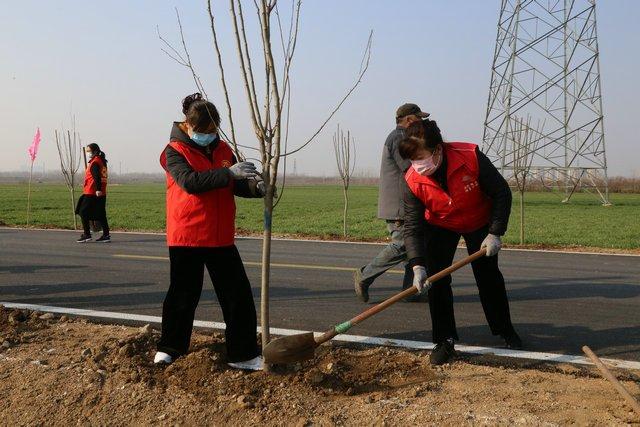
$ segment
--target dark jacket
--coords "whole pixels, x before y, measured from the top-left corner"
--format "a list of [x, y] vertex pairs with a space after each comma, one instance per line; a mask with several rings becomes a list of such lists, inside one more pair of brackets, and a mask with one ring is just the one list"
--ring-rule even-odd
[[[193, 194], [200, 193], [227, 186], [233, 178], [231, 173], [228, 168], [211, 169], [206, 171], [200, 172], [194, 171], [184, 157], [168, 145], [165, 150], [167, 170], [171, 175], [177, 184], [188, 193]], [[219, 137], [206, 147], [200, 146], [193, 142], [188, 135], [179, 127], [179, 123], [175, 122], [173, 126], [170, 137], [170, 141], [180, 141], [186, 143], [207, 155], [209, 155], [221, 141]], [[247, 198], [257, 198], [262, 197], [257, 190], [257, 181], [244, 179], [234, 181], [234, 195]], [[237, 162], [234, 156], [233, 163]]]
[[[479, 170], [478, 181], [481, 189], [492, 201], [488, 233], [498, 235], [504, 235], [507, 229], [512, 203], [512, 194], [507, 182], [487, 157], [476, 148]], [[425, 249], [425, 233], [429, 233], [429, 228], [434, 226], [429, 225], [425, 218], [425, 206], [411, 191], [404, 180], [403, 194], [405, 215], [404, 234], [405, 244], [410, 265], [424, 265]], [[446, 158], [433, 176], [435, 180], [439, 182], [440, 186], [446, 191]]]
[[404, 173], [410, 165], [410, 161], [404, 159], [399, 155], [398, 148], [399, 143], [404, 137], [404, 129], [400, 127], [396, 127], [388, 136], [385, 142], [382, 153], [380, 173], [378, 208], [378, 218], [388, 220], [401, 220], [404, 216], [404, 209], [402, 196], [404, 183]]
[[91, 166], [90, 168], [90, 172], [93, 178], [95, 184], [95, 188], [99, 190], [102, 188], [102, 179], [101, 168], [99, 164], [94, 162]]

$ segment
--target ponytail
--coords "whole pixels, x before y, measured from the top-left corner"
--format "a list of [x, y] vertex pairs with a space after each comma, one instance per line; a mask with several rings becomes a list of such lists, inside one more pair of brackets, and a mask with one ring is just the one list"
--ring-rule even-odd
[[90, 148], [91, 152], [95, 154], [96, 156], [100, 157], [105, 164], [106, 166], [107, 160], [104, 152], [101, 151], [99, 146], [95, 143], [91, 143], [86, 147]]

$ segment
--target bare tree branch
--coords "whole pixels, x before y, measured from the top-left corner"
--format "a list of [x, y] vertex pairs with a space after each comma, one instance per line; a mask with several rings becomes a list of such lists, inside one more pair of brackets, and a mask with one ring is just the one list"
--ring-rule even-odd
[[[290, 89], [287, 93], [287, 111], [285, 117], [285, 127], [284, 146], [284, 150], [286, 153], [288, 145], [289, 129], [290, 118], [291, 94]], [[283, 161], [284, 163], [281, 187], [276, 201], [274, 204], [274, 210], [279, 203], [282, 198], [285, 191], [286, 185], [287, 158], [285, 157]]]
[[[276, 1], [274, 3], [283, 54], [285, 60], [282, 79], [283, 91], [282, 95], [283, 101], [278, 108], [276, 121], [280, 122], [283, 110], [286, 104], [284, 144], [284, 152], [287, 152], [288, 146], [290, 115], [291, 101], [291, 92], [290, 87], [291, 83], [290, 76], [290, 69], [297, 40], [301, 2], [301, 0], [296, 1], [298, 2], [291, 1], [291, 15], [289, 24], [288, 41], [285, 49], [284, 38], [279, 12]], [[278, 198], [274, 204], [274, 208], [278, 205], [284, 194], [286, 186], [287, 157], [284, 157], [284, 162], [281, 188], [278, 195]]]
[[[284, 160], [284, 184], [286, 177], [287, 158], [283, 156], [297, 152], [313, 140], [358, 86], [367, 70], [369, 64], [372, 41], [371, 33], [363, 56], [356, 82], [309, 140], [292, 152], [288, 152], [289, 125], [291, 108], [291, 66], [297, 44], [301, 4], [301, 0], [292, 0], [289, 28], [286, 42], [276, 0], [253, 0], [258, 18], [264, 64], [264, 79], [256, 82], [241, 0], [229, 0], [231, 21], [244, 89], [250, 112], [250, 117], [258, 143], [263, 171], [262, 176], [265, 182], [266, 192], [263, 200], [264, 208], [264, 221], [261, 275], [261, 309], [262, 341], [264, 347], [269, 342], [269, 285], [271, 250], [272, 222], [273, 209], [281, 199], [283, 190], [276, 201], [274, 197], [278, 176], [279, 161]], [[211, 1], [207, 0], [209, 14], [214, 43], [227, 103], [230, 103], [222, 66], [222, 56], [217, 38], [214, 16], [211, 6]], [[272, 42], [272, 14], [275, 10], [284, 61], [276, 63]], [[258, 101], [258, 89], [265, 92], [259, 92], [264, 105]], [[353, 162], [349, 146], [348, 161]], [[349, 162], [348, 172], [354, 172]], [[182, 55], [184, 61], [189, 60]], [[282, 154], [283, 147], [286, 154]]]
[[169, 57], [179, 64], [189, 69], [192, 75], [196, 88], [207, 98], [208, 98], [207, 94], [203, 86], [200, 78], [196, 72], [191, 60], [187, 46], [181, 21], [179, 12], [177, 8], [175, 8], [176, 17], [179, 30], [183, 53], [181, 53], [162, 36], [157, 26], [156, 28], [159, 39], [170, 49], [173, 54], [163, 48], [160, 49]]
[[[355, 168], [355, 141], [351, 138], [350, 131], [345, 134], [338, 124], [337, 131], [333, 134], [334, 151], [338, 172], [342, 181], [343, 185], [344, 208], [343, 211], [343, 236], [347, 237], [347, 217], [349, 200], [348, 193], [351, 177]], [[353, 152], [354, 157], [351, 156]]]
[[[243, 160], [244, 156], [243, 157], [238, 149], [239, 145], [237, 142], [234, 123], [233, 121], [232, 108], [230, 100], [229, 93], [226, 82], [225, 73], [223, 64], [221, 51], [218, 42], [217, 33], [215, 27], [215, 20], [211, 5], [211, 0], [207, 0], [207, 7], [208, 13], [210, 20], [210, 25], [213, 38], [213, 42], [217, 57], [220, 74], [220, 78], [227, 108], [229, 124], [231, 131], [231, 141], [239, 161]], [[230, 139], [225, 135], [226, 140]], [[244, 147], [248, 149], [253, 147]]]
[[356, 80], [354, 84], [321, 125], [311, 137], [303, 144], [299, 147], [289, 152], [282, 154], [282, 156], [287, 156], [295, 153], [301, 150], [311, 143], [315, 138], [323, 129], [339, 109], [354, 91], [361, 82], [368, 68], [370, 60], [373, 31], [371, 31], [368, 40], [364, 53], [362, 62], [361, 63], [361, 67]]
[[[282, 98], [285, 99], [291, 99], [286, 96], [288, 90], [290, 90], [290, 70], [297, 43], [297, 38], [299, 26], [299, 19], [301, 4], [301, 0], [298, 0], [295, 4], [295, 9], [292, 1], [292, 13], [290, 21], [290, 25], [289, 34], [286, 51], [284, 51], [283, 83], [282, 84], [283, 89]], [[276, 121], [279, 122], [284, 108], [284, 103], [278, 107], [277, 117]], [[276, 9], [276, 13], [278, 18], [279, 26], [280, 26], [280, 21], [277, 6]], [[282, 38], [282, 31], [280, 27], [281, 38]], [[284, 42], [283, 44], [283, 51], [284, 49]]]
[[243, 38], [246, 42], [246, 33], [243, 25], [241, 30], [238, 25], [238, 13], [235, 8], [234, 0], [230, 0], [230, 8], [238, 55], [248, 101], [251, 111], [251, 117], [255, 132], [259, 140], [266, 133], [262, 126], [262, 121], [255, 91], [255, 86], [253, 83], [253, 71], [250, 64], [246, 64], [245, 55], [249, 56], [250, 52], [244, 50], [239, 31], [243, 32]]
[[73, 115], [71, 119], [73, 134], [73, 138], [70, 131], [63, 128], [60, 132], [56, 129], [54, 132], [57, 150], [59, 156], [61, 172], [64, 178], [65, 183], [70, 193], [71, 209], [73, 219], [74, 229], [77, 229], [77, 219], [75, 213], [75, 186], [76, 182], [75, 177], [80, 167], [81, 161], [80, 150], [82, 149], [80, 140], [75, 128], [75, 118]]

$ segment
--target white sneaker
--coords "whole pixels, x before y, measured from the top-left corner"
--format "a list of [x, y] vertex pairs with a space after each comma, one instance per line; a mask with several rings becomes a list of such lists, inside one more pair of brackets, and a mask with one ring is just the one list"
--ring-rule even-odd
[[258, 356], [254, 358], [246, 361], [238, 362], [229, 362], [228, 365], [232, 367], [237, 369], [257, 371], [263, 370], [264, 361], [262, 356]]
[[173, 362], [173, 358], [168, 354], [163, 352], [157, 351], [154, 358], [154, 364], [170, 364]]

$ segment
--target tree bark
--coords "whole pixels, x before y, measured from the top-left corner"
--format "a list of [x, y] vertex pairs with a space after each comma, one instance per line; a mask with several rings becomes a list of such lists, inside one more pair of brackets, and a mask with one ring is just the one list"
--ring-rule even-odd
[[524, 246], [524, 236], [525, 232], [524, 217], [524, 188], [519, 191], [520, 195], [520, 244]]
[[261, 337], [262, 349], [270, 342], [269, 303], [269, 290], [270, 268], [271, 245], [272, 229], [273, 195], [273, 191], [268, 191], [264, 199], [264, 223], [262, 251], [261, 274], [261, 305], [260, 309], [261, 317]]
[[74, 230], [77, 230], [77, 217], [75, 213], [75, 190], [73, 186], [72, 186], [70, 191], [71, 199], [71, 209], [73, 217]]
[[343, 222], [343, 235], [346, 240], [347, 234], [347, 222], [348, 202], [348, 189], [345, 187], [343, 187], [344, 201]]

